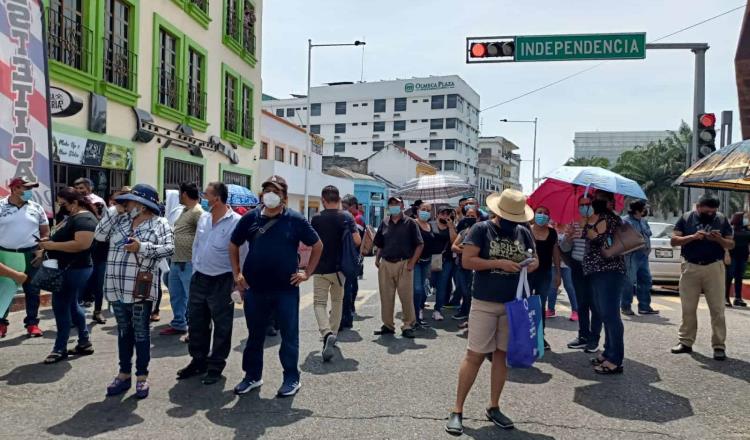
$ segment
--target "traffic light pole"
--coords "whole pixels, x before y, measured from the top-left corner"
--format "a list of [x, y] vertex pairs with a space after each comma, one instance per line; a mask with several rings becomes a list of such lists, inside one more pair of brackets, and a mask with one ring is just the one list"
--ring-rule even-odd
[[[705, 54], [709, 47], [708, 43], [652, 43], [646, 45], [646, 49], [690, 50], [695, 54], [694, 87], [693, 117], [692, 126], [692, 142], [690, 147], [686, 151], [686, 168], [692, 165], [696, 160], [698, 156], [698, 117], [705, 111]], [[684, 203], [683, 208], [684, 212], [688, 212], [695, 203], [702, 193], [702, 190], [692, 190], [689, 188], [684, 188]]]

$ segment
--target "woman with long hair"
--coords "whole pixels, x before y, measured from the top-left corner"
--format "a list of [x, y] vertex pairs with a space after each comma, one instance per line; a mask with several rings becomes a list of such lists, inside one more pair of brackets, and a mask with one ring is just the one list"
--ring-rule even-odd
[[[561, 281], [560, 266], [560, 251], [558, 243], [558, 236], [555, 229], [549, 226], [550, 214], [549, 209], [543, 206], [538, 206], [535, 211], [534, 218], [531, 225], [531, 231], [534, 238], [539, 261], [539, 269], [529, 276], [530, 287], [533, 294], [541, 296], [543, 328], [546, 328], [546, 310], [547, 302], [550, 286], [554, 284], [555, 288], [559, 287]], [[551, 348], [545, 338], [544, 343], [545, 351]]]

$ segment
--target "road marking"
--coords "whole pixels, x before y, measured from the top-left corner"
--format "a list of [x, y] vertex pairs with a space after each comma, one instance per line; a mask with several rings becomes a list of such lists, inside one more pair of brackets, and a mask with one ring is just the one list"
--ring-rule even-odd
[[[681, 304], [681, 300], [680, 297], [670, 296], [660, 296], [659, 299], [662, 300], [677, 304]], [[706, 301], [705, 303], [705, 298], [700, 298], [698, 305], [698, 309], [701, 310], [708, 310], [708, 307]]]

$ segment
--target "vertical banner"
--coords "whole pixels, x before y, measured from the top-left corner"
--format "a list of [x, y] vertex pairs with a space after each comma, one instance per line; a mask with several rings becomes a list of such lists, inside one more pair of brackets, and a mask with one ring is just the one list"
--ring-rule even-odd
[[47, 98], [48, 94], [48, 84], [45, 31], [43, 25], [41, 0], [0, 0], [0, 179], [0, 198], [8, 195], [7, 182], [10, 178], [23, 176], [40, 184], [34, 191], [34, 199], [44, 207], [48, 217], [52, 216], [53, 179], [50, 146], [50, 121]]

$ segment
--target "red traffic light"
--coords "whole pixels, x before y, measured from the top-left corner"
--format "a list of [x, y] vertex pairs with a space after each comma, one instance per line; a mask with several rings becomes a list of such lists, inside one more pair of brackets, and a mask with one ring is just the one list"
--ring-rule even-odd
[[716, 122], [716, 118], [715, 114], [711, 113], [707, 113], [699, 116], [699, 122], [701, 126], [706, 127], [710, 127], [714, 126]]
[[487, 54], [487, 49], [485, 44], [483, 43], [473, 43], [470, 50], [471, 54], [472, 57], [477, 58], [482, 58], [486, 56]]

